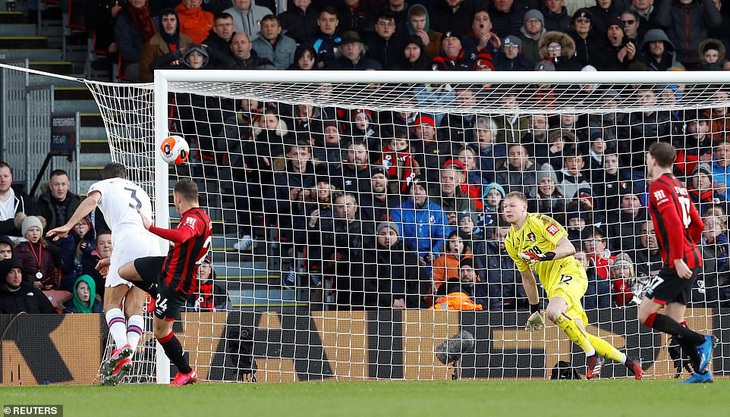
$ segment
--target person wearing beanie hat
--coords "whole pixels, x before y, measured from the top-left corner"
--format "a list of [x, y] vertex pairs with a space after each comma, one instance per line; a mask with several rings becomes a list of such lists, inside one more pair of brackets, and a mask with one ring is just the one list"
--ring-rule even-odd
[[[441, 53], [431, 61], [431, 69], [435, 71], [464, 71], [473, 70], [473, 61], [463, 48], [461, 39], [457, 36], [455, 32], [450, 31], [445, 33], [442, 39], [442, 44]], [[475, 52], [474, 57], [479, 52]]]
[[533, 66], [543, 58], [540, 54], [538, 44], [540, 38], [545, 32], [546, 34], [544, 15], [538, 10], [532, 9], [526, 12], [523, 19], [523, 24], [520, 29], [519, 38], [521, 40], [520, 51], [520, 55], [524, 56], [530, 65]]
[[613, 292], [615, 295], [614, 301], [617, 306], [628, 306], [633, 300], [635, 295], [632, 291], [633, 284], [636, 279], [634, 264], [629, 254], [622, 252], [615, 256], [611, 269], [611, 277]]
[[521, 276], [521, 281], [526, 292], [531, 313], [526, 322], [526, 331], [541, 330], [545, 324], [537, 284], [538, 278], [546, 292], [546, 317], [564, 332], [570, 340], [585, 352], [587, 363], [586, 379], [599, 378], [605, 358], [624, 364], [637, 381], [642, 378], [643, 370], [639, 361], [628, 357], [605, 340], [587, 332], [588, 319], [580, 301], [585, 294], [588, 284], [587, 274], [582, 264], [573, 256], [576, 252], [575, 246], [569, 241], [567, 232], [557, 221], [546, 215], [527, 212], [527, 197], [521, 193], [511, 193], [504, 199], [503, 210], [503, 217], [511, 226], [504, 241], [506, 250], [514, 262]]
[[408, 37], [404, 43], [400, 59], [399, 60], [398, 69], [405, 70], [416, 70], [418, 71], [431, 70], [431, 62], [433, 58], [429, 58], [425, 47], [421, 38], [413, 34], [412, 36]]
[[555, 173], [552, 169], [546, 169], [538, 172], [537, 177], [537, 185], [530, 193], [531, 199], [527, 209], [533, 212], [538, 212], [550, 215], [554, 215], [558, 213], [564, 212], [567, 204], [563, 191], [557, 181], [557, 177]]
[[708, 163], [701, 163], [696, 165], [688, 182], [688, 191], [693, 202], [699, 205], [699, 209], [700, 213], [704, 213], [711, 204], [727, 200], [726, 196], [719, 191], [716, 187], [713, 178], [713, 169]]
[[623, 23], [616, 17], [612, 17], [607, 20], [606, 36], [607, 40], [605, 47], [605, 56], [604, 63], [601, 70], [625, 70], [629, 68], [631, 64], [635, 61], [639, 53], [639, 48], [633, 41], [628, 39], [623, 29]]
[[42, 291], [36, 288], [30, 283], [23, 280], [23, 272], [21, 262], [16, 258], [0, 260], [0, 314], [8, 314], [15, 315], [20, 313], [33, 314], [57, 314], [56, 310]]
[[400, 238], [400, 226], [398, 222], [392, 221], [386, 221], [378, 224], [376, 231], [376, 239], [374, 257], [366, 258], [365, 273], [366, 279], [365, 283], [366, 289], [365, 301], [366, 305], [397, 309], [426, 307], [420, 295], [426, 294], [430, 280], [426, 274], [425, 269], [420, 266], [418, 254]]
[[521, 52], [522, 44], [522, 40], [518, 37], [514, 35], [509, 35], [503, 39], [501, 49], [495, 56], [494, 69], [500, 71], [528, 71], [532, 70], [532, 66], [526, 57]]
[[43, 239], [42, 232], [44, 228], [45, 219], [37, 216], [29, 216], [23, 221], [22, 228], [26, 241], [19, 243], [15, 249], [15, 255], [22, 264], [24, 275], [24, 281], [32, 284], [37, 288], [43, 290], [58, 289], [59, 285], [58, 275], [55, 266], [52, 254], [48, 247], [47, 242]]
[[599, 32], [594, 24], [594, 17], [588, 9], [583, 8], [576, 11], [571, 21], [571, 29], [568, 33], [574, 41], [576, 47], [574, 55], [574, 59], [580, 68], [590, 64], [596, 66], [599, 70], [603, 68], [604, 56], [603, 49], [605, 41], [605, 25], [603, 30]]

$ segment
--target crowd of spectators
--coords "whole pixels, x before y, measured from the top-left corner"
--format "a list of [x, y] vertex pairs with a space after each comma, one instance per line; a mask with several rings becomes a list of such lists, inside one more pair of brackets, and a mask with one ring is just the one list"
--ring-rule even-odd
[[[208, 56], [222, 55], [204, 67], [223, 69], [360, 69], [464, 71], [600, 70], [715, 70], [730, 69], [725, 56], [730, 42], [730, 13], [721, 0], [600, 0], [593, 4], [585, 0], [431, 0], [410, 3], [402, 0], [137, 0], [106, 1], [86, 5], [85, 24], [96, 40], [96, 49], [121, 56], [122, 69], [127, 80], [151, 82], [154, 69], [190, 66], [189, 62], [178, 58], [196, 44], [208, 50]], [[154, 59], [173, 52], [178, 54], [175, 59], [158, 61]]]
[[[512, 190], [526, 193], [531, 211], [552, 216], [565, 226], [591, 278], [586, 304], [592, 308], [635, 305], [662, 263], [646, 205], [646, 182], [642, 157], [647, 145], [655, 141], [673, 142], [679, 151], [676, 174], [689, 185], [690, 195], [704, 217], [707, 231], [702, 241], [707, 265], [692, 298], [694, 304], [717, 306], [730, 304], [730, 276], [723, 257], [729, 248], [726, 235], [728, 143], [720, 128], [728, 117], [726, 110], [661, 110], [661, 91], [638, 86], [629, 92], [602, 91], [609, 98], [652, 104], [652, 109], [597, 115], [558, 113], [519, 115], [435, 114], [297, 105], [251, 100], [222, 100], [198, 115], [205, 122], [174, 123], [197, 147], [192, 156], [191, 175], [217, 181], [222, 193], [235, 193], [239, 222], [232, 231], [242, 238], [233, 248], [243, 252], [272, 237], [265, 230], [273, 227], [282, 258], [283, 287], [330, 292], [331, 302], [339, 308], [449, 308], [465, 298], [449, 298], [447, 292], [456, 287], [474, 303], [463, 308], [491, 310], [525, 308], [526, 297], [500, 239], [509, 230], [501, 215], [502, 198]], [[452, 86], [453, 100], [467, 101], [479, 92], [473, 86], [460, 84]], [[210, 123], [216, 113], [236, 108], [224, 121]], [[182, 114], [192, 110], [182, 106], [179, 93], [173, 110]], [[203, 129], [211, 131], [211, 143], [200, 140]], [[200, 99], [189, 94], [184, 103]], [[711, 139], [711, 131], [721, 132]]]

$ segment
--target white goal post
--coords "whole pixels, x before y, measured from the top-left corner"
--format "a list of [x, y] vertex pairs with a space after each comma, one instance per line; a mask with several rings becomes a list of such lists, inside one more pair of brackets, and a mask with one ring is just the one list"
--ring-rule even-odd
[[[583, 372], [584, 357], [554, 325], [535, 334], [523, 331], [527, 310], [511, 270], [502, 267], [498, 252], [488, 252], [500, 227], [499, 212], [485, 213], [485, 189], [528, 190], [538, 211], [555, 217], [568, 228], [568, 218], [575, 213], [575, 242], [584, 252], [597, 289], [609, 285], [606, 293], [590, 295], [592, 303], [608, 301], [609, 307], [588, 307], [590, 331], [644, 362], [648, 378], [674, 377], [674, 364], [666, 352], [667, 340], [638, 324], [632, 296], [640, 293], [644, 280], [637, 271], [643, 266], [655, 273], [650, 260], [637, 261], [647, 218], [636, 217], [628, 231], [621, 204], [628, 194], [644, 205], [643, 148], [637, 144], [661, 140], [684, 144], [683, 157], [698, 156], [682, 165], [688, 181], [702, 173], [719, 139], [689, 145], [690, 130], [701, 124], [719, 138], [730, 132], [710, 129], [718, 124], [710, 109], [730, 108], [730, 74], [723, 72], [475, 72], [157, 70], [154, 85], [115, 85], [86, 81], [101, 107], [115, 160], [125, 162], [139, 174], [137, 180], [153, 188], [158, 223], [166, 225], [172, 179], [191, 175], [201, 185], [201, 199], [217, 226], [213, 250], [213, 267], [228, 290], [229, 304], [212, 312], [188, 312], [183, 321], [183, 344], [199, 374], [207, 380], [244, 380], [251, 372], [243, 351], [258, 363], [258, 381], [329, 379], [443, 379], [452, 373], [434, 358], [435, 347], [461, 329], [475, 334], [475, 352], [463, 355], [461, 376], [475, 378], [547, 378], [560, 359]], [[393, 295], [374, 274], [382, 272], [376, 234], [384, 218], [369, 216], [379, 208], [342, 174], [350, 145], [364, 141], [370, 166], [394, 173], [389, 181], [405, 183], [401, 194], [392, 186], [395, 204], [384, 206], [388, 215], [408, 200], [412, 177], [425, 180], [431, 200], [443, 202], [444, 230], [456, 229], [464, 212], [484, 233], [468, 243], [474, 264], [483, 256], [478, 272], [483, 312], [444, 312], [411, 306], [402, 311], [382, 301]], [[721, 335], [730, 323], [721, 310], [729, 282], [719, 269], [692, 293], [699, 296], [688, 311], [688, 324], [696, 330]], [[334, 204], [348, 205], [348, 197], [326, 203], [330, 218], [315, 218], [308, 199], [323, 180], [334, 197], [339, 192], [354, 194], [361, 239], [337, 240], [357, 233], [324, 227], [341, 219]], [[331, 156], [322, 136], [327, 125], [336, 129], [341, 141], [332, 161], [317, 160], [317, 171], [300, 186], [282, 182], [303, 139], [311, 156]], [[586, 178], [605, 169], [603, 157], [592, 145], [600, 139], [621, 164], [616, 180], [580, 181], [565, 177], [566, 159], [582, 156]], [[185, 135], [193, 149], [190, 163], [172, 168], [155, 156], [160, 142], [172, 133]], [[468, 169], [452, 161], [468, 151], [479, 160], [478, 129], [491, 131], [492, 148], [506, 151], [491, 158], [501, 167]], [[420, 274], [426, 277], [427, 292], [417, 291], [416, 300], [438, 304], [443, 294], [429, 296], [437, 271], [449, 275], [451, 269], [423, 256]], [[539, 197], [538, 177], [556, 180], [566, 194], [563, 207], [543, 212], [548, 197]], [[458, 210], [446, 209], [449, 197], [441, 176], [450, 168], [463, 178]], [[526, 149], [535, 178], [508, 167], [511, 147], [522, 142]], [[726, 210], [723, 191], [717, 198], [701, 202], [704, 219], [720, 222], [727, 234], [727, 212], [706, 216], [706, 209]], [[436, 143], [448, 143], [431, 160], [421, 133], [427, 122], [435, 125]], [[627, 253], [633, 274], [614, 289], [613, 264], [622, 261]], [[411, 154], [394, 152], [391, 160], [383, 149], [398, 133], [406, 136]], [[726, 375], [730, 362], [716, 350], [713, 372]], [[341, 273], [338, 254], [352, 255], [359, 248], [365, 256], [347, 262], [348, 273]], [[355, 131], [357, 114], [365, 112], [371, 133]], [[605, 377], [626, 377], [626, 370], [615, 364], [604, 370]], [[708, 252], [722, 247], [707, 243], [708, 261], [717, 267], [722, 257]], [[439, 235], [433, 251], [437, 259], [449, 237]], [[585, 247], [595, 239], [608, 245], [603, 252]], [[355, 285], [363, 285], [362, 300], [355, 303]], [[243, 330], [254, 332], [244, 349]], [[531, 124], [542, 117], [549, 125], [543, 128]], [[241, 103], [264, 103], [259, 107], [242, 109]], [[349, 274], [362, 280], [337, 283]], [[412, 160], [414, 166], [383, 162]], [[287, 202], [277, 193], [286, 184]], [[317, 110], [299, 116], [298, 107]], [[339, 297], [346, 293], [351, 304], [342, 304]], [[277, 125], [264, 125], [268, 113]], [[419, 248], [409, 247], [410, 253], [425, 255]], [[510, 286], [509, 302], [500, 295]], [[404, 238], [404, 222], [395, 230]], [[538, 145], [549, 154], [536, 156]], [[398, 177], [411, 168], [414, 176]], [[373, 302], [366, 288], [374, 288]], [[476, 254], [478, 244], [487, 252]]]

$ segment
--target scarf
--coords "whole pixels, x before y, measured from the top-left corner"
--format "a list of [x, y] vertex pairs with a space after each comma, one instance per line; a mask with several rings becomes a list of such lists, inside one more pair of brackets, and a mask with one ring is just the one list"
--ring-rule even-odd
[[138, 8], [131, 6], [128, 8], [133, 24], [142, 36], [144, 42], [149, 41], [157, 32], [153, 21], [151, 17], [149, 3], [145, 3], [144, 7]]

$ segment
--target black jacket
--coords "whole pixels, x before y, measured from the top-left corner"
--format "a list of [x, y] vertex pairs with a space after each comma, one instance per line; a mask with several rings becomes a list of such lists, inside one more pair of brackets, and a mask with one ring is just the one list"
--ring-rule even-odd
[[57, 312], [43, 292], [35, 288], [29, 283], [23, 282], [17, 291], [11, 291], [5, 283], [0, 289], [0, 313], [5, 314], [16, 314], [23, 312], [30, 314], [57, 314]]

